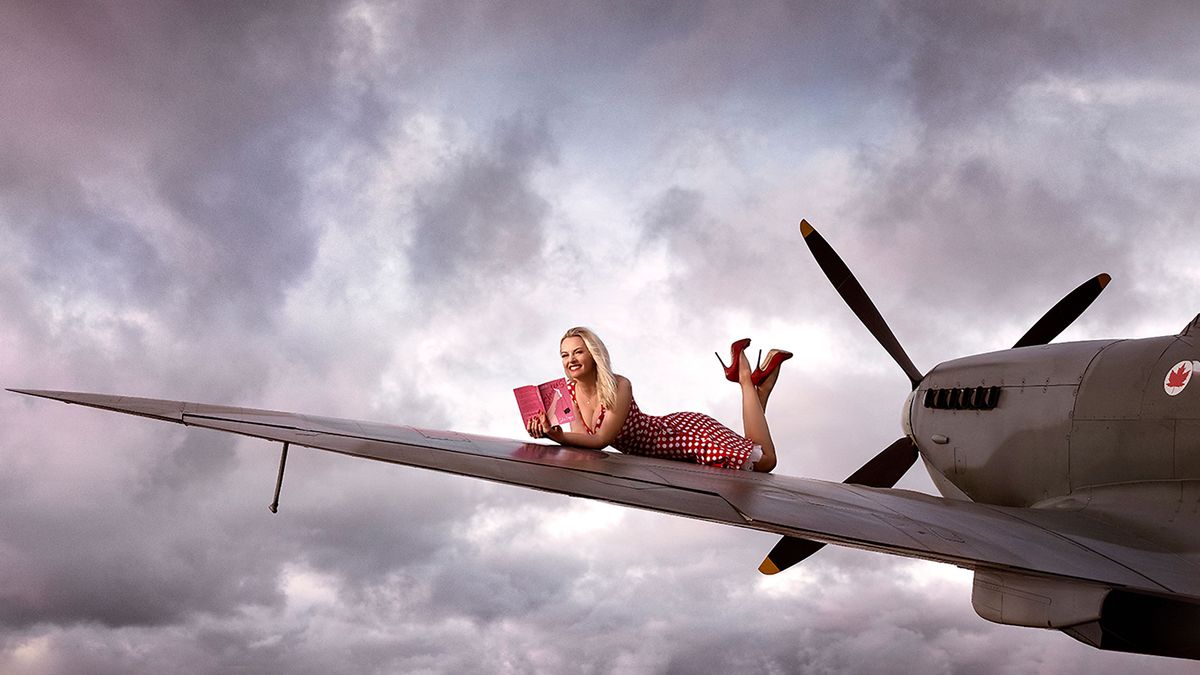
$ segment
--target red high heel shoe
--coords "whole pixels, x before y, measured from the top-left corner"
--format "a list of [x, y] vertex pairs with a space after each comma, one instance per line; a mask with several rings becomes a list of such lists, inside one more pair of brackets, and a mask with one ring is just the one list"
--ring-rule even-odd
[[763, 382], [779, 367], [782, 362], [792, 358], [794, 354], [784, 350], [770, 349], [767, 354], [767, 358], [766, 367], [764, 368], [761, 361], [762, 355], [761, 350], [759, 354], [759, 361], [751, 375], [751, 381], [756, 387]]
[[724, 369], [726, 378], [728, 380], [735, 383], [739, 382], [738, 372], [741, 355], [751, 342], [750, 338], [746, 338], [731, 343], [731, 349], [732, 365], [726, 366], [719, 353], [714, 352]]

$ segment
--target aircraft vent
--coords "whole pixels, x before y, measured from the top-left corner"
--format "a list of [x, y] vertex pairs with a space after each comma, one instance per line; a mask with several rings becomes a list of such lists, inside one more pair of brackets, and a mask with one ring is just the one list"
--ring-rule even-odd
[[989, 387], [980, 387], [970, 388], [939, 388], [926, 390], [923, 402], [925, 408], [952, 410], [992, 410], [997, 406], [1000, 396], [1001, 388], [997, 386]]

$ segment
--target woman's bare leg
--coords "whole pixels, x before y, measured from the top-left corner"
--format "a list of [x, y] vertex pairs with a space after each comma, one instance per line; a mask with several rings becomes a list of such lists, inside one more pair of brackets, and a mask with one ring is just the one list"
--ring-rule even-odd
[[758, 396], [765, 415], [765, 409], [771, 393], [778, 379], [781, 368], [777, 367], [757, 388]]
[[740, 355], [739, 370], [739, 382], [742, 390], [743, 408], [743, 420], [745, 436], [754, 443], [761, 446], [764, 456], [754, 464], [754, 470], [760, 472], [770, 472], [776, 465], [776, 453], [771, 437], [758, 391], [751, 381], [751, 371], [748, 360], [744, 354]]

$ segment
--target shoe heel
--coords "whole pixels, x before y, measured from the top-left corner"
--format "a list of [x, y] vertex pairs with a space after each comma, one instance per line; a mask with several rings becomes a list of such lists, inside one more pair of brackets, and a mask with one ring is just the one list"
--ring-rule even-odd
[[773, 372], [777, 370], [784, 361], [791, 359], [795, 355], [785, 350], [770, 350], [768, 353], [768, 359], [765, 368], [761, 366], [754, 371], [751, 376], [752, 383], [757, 386], [767, 379]]
[[723, 360], [717, 352], [715, 353], [725, 372], [726, 379], [735, 383], [739, 382], [738, 372], [740, 359], [744, 351], [752, 341], [748, 338], [736, 341], [731, 344], [731, 365], [726, 365]]

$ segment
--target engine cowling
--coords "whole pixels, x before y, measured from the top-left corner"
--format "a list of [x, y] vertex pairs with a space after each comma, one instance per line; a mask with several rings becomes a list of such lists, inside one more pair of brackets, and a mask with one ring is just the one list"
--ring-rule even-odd
[[1171, 394], [1166, 387], [1167, 373], [1180, 372], [1179, 363], [1200, 364], [1200, 348], [1186, 335], [1135, 340], [1082, 342], [1039, 346], [973, 356], [940, 364], [929, 373], [908, 401], [906, 430], [916, 443], [937, 487], [945, 496], [1001, 505], [1030, 506], [1068, 494], [1079, 488], [1116, 483], [1200, 478], [1200, 383]]

